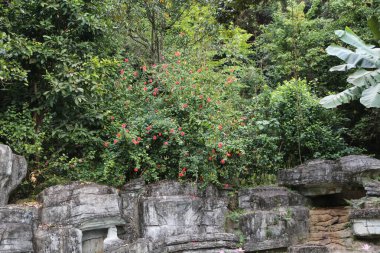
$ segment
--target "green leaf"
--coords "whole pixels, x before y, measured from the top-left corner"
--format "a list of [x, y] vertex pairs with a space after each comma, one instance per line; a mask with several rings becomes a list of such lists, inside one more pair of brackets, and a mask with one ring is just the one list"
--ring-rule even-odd
[[321, 99], [320, 104], [325, 108], [335, 108], [340, 105], [360, 98], [363, 88], [359, 86], [354, 86], [344, 91], [334, 95], [330, 95]]
[[374, 85], [380, 82], [380, 69], [378, 69], [374, 71], [360, 70], [359, 70], [350, 75], [347, 80], [350, 83], [355, 85], [356, 86], [363, 86]]
[[373, 34], [375, 39], [378, 40], [380, 40], [380, 24], [378, 18], [379, 17], [373, 16], [368, 20], [368, 25]]
[[[341, 59], [345, 61], [349, 66], [349, 70], [353, 66], [364, 68], [376, 68], [376, 60], [372, 58], [365, 54], [359, 54], [352, 51], [343, 47], [332, 45], [334, 46], [329, 46], [326, 50], [326, 52], [330, 55], [336, 56]], [[331, 70], [329, 71], [335, 71], [333, 70], [329, 69]], [[337, 67], [332, 68], [333, 69]]]
[[380, 83], [377, 84], [377, 85], [369, 87], [369, 88], [363, 91], [362, 96], [360, 100], [361, 103], [368, 108], [374, 107], [376, 108], [380, 108]]

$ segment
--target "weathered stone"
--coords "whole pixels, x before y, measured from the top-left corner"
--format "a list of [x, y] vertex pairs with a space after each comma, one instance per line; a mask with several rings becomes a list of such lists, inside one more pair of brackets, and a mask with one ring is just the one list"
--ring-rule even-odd
[[274, 208], [290, 206], [306, 206], [307, 202], [306, 198], [299, 194], [291, 191], [286, 188], [282, 187], [258, 187], [256, 188], [252, 188], [244, 189], [240, 190], [238, 194], [239, 204], [239, 208], [243, 209], [262, 210], [269, 210]]
[[307, 236], [309, 224], [308, 225], [309, 210], [304, 207], [282, 207], [277, 210], [265, 211], [253, 211], [242, 215], [239, 219], [239, 226], [243, 234], [246, 238], [246, 242], [243, 248], [248, 251], [256, 251], [280, 248], [286, 248], [295, 243], [299, 242]]
[[364, 181], [363, 184], [367, 196], [380, 196], [380, 182], [376, 180], [362, 180]]
[[105, 238], [104, 243], [104, 253], [111, 253], [121, 248], [122, 246], [127, 245], [127, 242], [118, 238], [117, 232], [117, 228], [116, 227], [112, 227], [108, 229], [107, 238]]
[[279, 185], [290, 187], [295, 189], [306, 196], [313, 196], [326, 195], [340, 193], [348, 189], [352, 189], [363, 184], [363, 178], [365, 178], [369, 175], [380, 174], [380, 160], [361, 155], [353, 155], [351, 156], [347, 156], [335, 161], [329, 160], [313, 160], [289, 170], [280, 170], [278, 174], [278, 181]]
[[288, 252], [289, 253], [328, 253], [329, 251], [327, 247], [322, 245], [315, 245], [306, 244], [302, 245], [297, 245], [289, 247]]
[[4, 206], [8, 203], [9, 195], [21, 182], [26, 175], [27, 171], [27, 165], [26, 161], [24, 157], [13, 154], [9, 146], [4, 145], [0, 143], [0, 206]]
[[371, 238], [376, 237], [376, 238], [380, 237], [380, 209], [375, 208], [377, 209], [353, 209], [350, 216], [351, 218], [353, 234], [356, 236], [361, 237], [367, 237]]
[[38, 196], [43, 206], [40, 217], [42, 224], [69, 225], [79, 228], [83, 231], [100, 229], [125, 224], [125, 222], [122, 217], [121, 200], [116, 189], [111, 187], [94, 184], [86, 184], [77, 182], [72, 184], [63, 186], [54, 186], [46, 189]]
[[204, 252], [204, 250], [218, 250], [218, 252], [224, 249], [236, 249], [238, 241], [238, 237], [234, 234], [222, 233], [215, 233], [213, 234], [197, 234], [193, 235], [189, 234], [172, 237], [170, 237], [165, 240], [166, 248], [166, 252], [170, 253], [173, 252]]
[[75, 228], [69, 227], [46, 227], [40, 226], [37, 230], [34, 237], [35, 243], [36, 253], [59, 253], [63, 252], [82, 253], [82, 234], [81, 230]]
[[11, 205], [4, 207], [0, 207], [0, 253], [26, 253], [33, 252], [33, 245], [32, 241], [33, 239], [34, 219], [36, 218], [37, 212], [36, 208], [30, 207]]
[[224, 227], [225, 215], [227, 211], [227, 207], [228, 199], [217, 191], [214, 187], [210, 187], [203, 192], [199, 191], [196, 185], [187, 183], [183, 184], [171, 181], [167, 181], [161, 183], [148, 186], [144, 196], [140, 198], [140, 220], [140, 224], [143, 237], [154, 241], [158, 241], [163, 238], [184, 234], [198, 234], [224, 232]]

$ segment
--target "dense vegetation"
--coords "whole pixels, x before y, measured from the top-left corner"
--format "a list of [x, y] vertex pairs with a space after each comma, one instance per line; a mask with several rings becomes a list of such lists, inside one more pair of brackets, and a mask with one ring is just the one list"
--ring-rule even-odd
[[[335, 158], [343, 155], [363, 153], [380, 157], [380, 112], [376, 106], [364, 106], [355, 99], [368, 95], [364, 89], [379, 89], [379, 50], [369, 46], [366, 50], [348, 42], [359, 50], [342, 57], [343, 48], [334, 46], [337, 51], [326, 53], [325, 49], [332, 43], [347, 47], [333, 32], [348, 27], [367, 44], [379, 46], [379, 3], [375, 0], [291, 0], [287, 1], [235, 0], [204, 1], [182, 0], [9, 0], [0, 2], [0, 142], [11, 146], [14, 151], [27, 157], [29, 164], [28, 176], [15, 197], [31, 195], [48, 186], [73, 180], [93, 181], [118, 186], [133, 178], [142, 176], [148, 181], [163, 179], [187, 180], [235, 187], [273, 182], [278, 169], [287, 168], [315, 158]], [[359, 92], [352, 96], [346, 93], [332, 107], [349, 102], [334, 109], [325, 109], [319, 103], [322, 97], [340, 92], [350, 87], [347, 72], [328, 72], [331, 67], [343, 64], [343, 59], [349, 66], [339, 68], [346, 71], [357, 66], [360, 70], [371, 68], [371, 79], [361, 79]], [[372, 102], [379, 98], [373, 95]]]

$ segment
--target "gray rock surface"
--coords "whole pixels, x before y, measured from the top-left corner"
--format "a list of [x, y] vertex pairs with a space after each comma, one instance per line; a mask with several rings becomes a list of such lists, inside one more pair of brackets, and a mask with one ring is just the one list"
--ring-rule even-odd
[[303, 206], [307, 205], [307, 199], [303, 196], [284, 187], [270, 187], [265, 187], [249, 188], [240, 190], [238, 194], [239, 208], [243, 209], [258, 210], [269, 210], [274, 208], [292, 206]]
[[21, 182], [26, 175], [27, 171], [27, 164], [25, 158], [21, 156], [13, 154], [10, 147], [2, 144], [0, 144], [0, 206], [4, 206], [8, 203], [9, 195]]
[[212, 187], [207, 188], [204, 193], [198, 190], [197, 185], [188, 184], [182, 184], [178, 182], [168, 181], [148, 186], [145, 194], [140, 200], [140, 215], [142, 237], [150, 239], [154, 241], [159, 241], [160, 239], [183, 234], [198, 234], [224, 232], [224, 227], [225, 215], [227, 211], [228, 200], [226, 196], [221, 196], [219, 191]]
[[361, 155], [353, 155], [349, 156], [343, 157], [335, 161], [329, 160], [313, 160], [289, 170], [280, 170], [278, 174], [278, 181], [279, 185], [290, 187], [300, 192], [306, 196], [316, 196], [340, 193], [346, 189], [350, 189], [363, 184], [363, 179], [370, 175], [379, 174], [380, 172], [380, 160]]
[[288, 252], [289, 253], [329, 253], [329, 251], [327, 247], [326, 246], [318, 245], [305, 244], [303, 245], [297, 245], [289, 247]]
[[35, 225], [34, 221], [37, 215], [37, 209], [32, 207], [21, 206], [15, 205], [9, 205], [5, 207], [0, 207], [0, 253], [26, 253], [33, 252], [33, 230]]
[[70, 227], [56, 227], [40, 226], [37, 230], [34, 236], [35, 245], [36, 253], [60, 253], [64, 252], [77, 253], [82, 253], [82, 231], [78, 229]]
[[104, 228], [107, 229], [112, 226], [124, 225], [125, 222], [122, 216], [121, 198], [119, 196], [117, 190], [111, 187], [94, 184], [80, 183], [77, 182], [69, 185], [64, 185], [54, 186], [46, 189], [39, 195], [39, 199], [43, 206], [40, 214], [41, 223], [47, 225], [51, 224], [58, 225], [70, 225], [80, 229], [83, 231], [100, 229]]
[[253, 211], [242, 215], [239, 220], [239, 227], [246, 239], [244, 246], [245, 251], [256, 251], [282, 248], [286, 248], [305, 239], [308, 233], [308, 220], [309, 210], [304, 207], [288, 207], [284, 208], [282, 207], [277, 210], [267, 211]]
[[241, 232], [245, 239], [244, 250], [251, 252], [278, 249], [285, 249], [289, 246], [299, 242], [307, 236], [309, 227], [309, 209], [304, 206], [307, 204], [306, 198], [299, 194], [291, 191], [283, 187], [259, 187], [255, 188], [243, 189], [239, 191], [238, 196], [240, 212], [236, 214], [238, 222], [238, 226], [234, 228]]

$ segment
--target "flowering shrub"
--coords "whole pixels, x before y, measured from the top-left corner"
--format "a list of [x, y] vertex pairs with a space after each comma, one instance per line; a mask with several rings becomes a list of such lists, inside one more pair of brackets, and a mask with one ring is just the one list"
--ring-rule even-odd
[[110, 124], [105, 131], [114, 136], [103, 141], [104, 148], [109, 150], [108, 158], [112, 158], [112, 172], [110, 176], [118, 178], [122, 180], [142, 175], [147, 181], [152, 181], [165, 178], [172, 178], [187, 179], [209, 183], [225, 183], [239, 176], [243, 168], [243, 163], [239, 162], [245, 152], [234, 133], [243, 122], [242, 116], [238, 109], [240, 102], [239, 92], [240, 86], [233, 72], [232, 68], [216, 72], [206, 65], [193, 64], [178, 51], [167, 57], [163, 64], [148, 66], [141, 66], [139, 71], [135, 71], [132, 67], [130, 62], [127, 58], [120, 67], [120, 79], [115, 85], [124, 98], [124, 103], [109, 113]]

